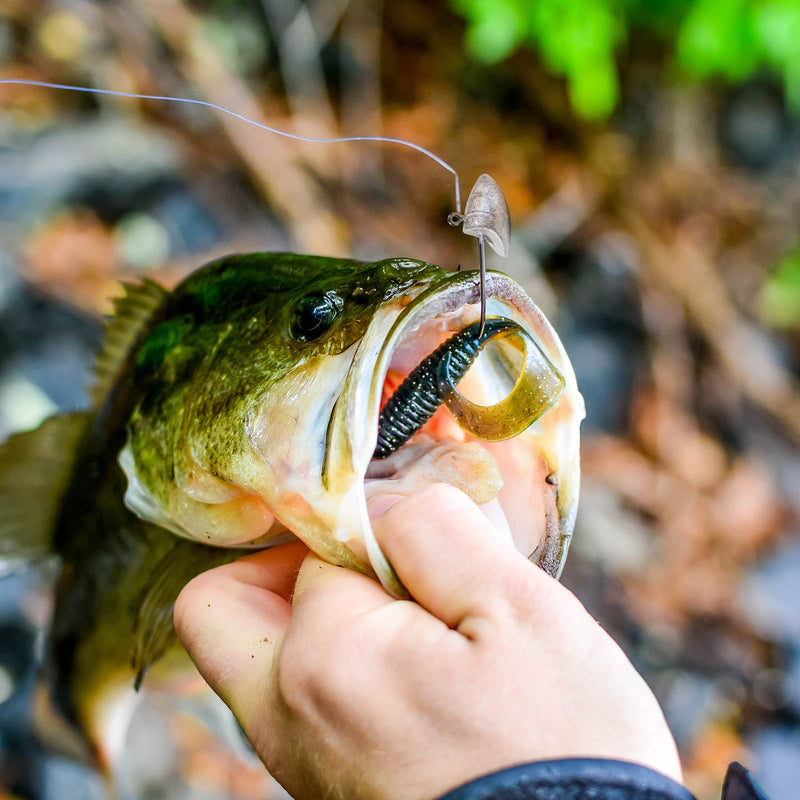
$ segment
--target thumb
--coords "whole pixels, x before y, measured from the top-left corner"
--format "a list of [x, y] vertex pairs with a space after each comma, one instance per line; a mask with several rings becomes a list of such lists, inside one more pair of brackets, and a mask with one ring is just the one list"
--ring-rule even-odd
[[263, 695], [276, 646], [283, 637], [291, 615], [290, 598], [300, 565], [308, 551], [300, 542], [269, 549], [203, 573], [192, 580], [181, 592], [175, 603], [174, 622], [177, 634], [192, 660], [211, 688], [230, 706], [242, 725], [247, 727], [244, 717], [257, 704], [253, 701]]
[[380, 545], [405, 587], [417, 602], [452, 628], [457, 628], [467, 617], [493, 617], [498, 598], [511, 605], [524, 603], [526, 612], [531, 612], [531, 602], [543, 593], [549, 596], [556, 583], [517, 551], [507, 547], [504, 539], [482, 512], [463, 492], [447, 484], [436, 484], [394, 504], [382, 515], [372, 520], [373, 531]]

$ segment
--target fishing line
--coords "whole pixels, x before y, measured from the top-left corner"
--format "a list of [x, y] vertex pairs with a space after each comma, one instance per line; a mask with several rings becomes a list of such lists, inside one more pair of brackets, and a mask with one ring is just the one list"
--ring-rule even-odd
[[376, 142], [395, 144], [410, 148], [426, 156], [453, 175], [456, 212], [461, 213], [460, 181], [456, 170], [448, 163], [431, 151], [415, 143], [399, 138], [379, 136], [353, 136], [326, 138], [307, 137], [278, 129], [247, 117], [232, 110], [208, 101], [190, 98], [133, 93], [115, 90], [67, 85], [28, 79], [0, 79], [0, 84], [23, 85], [85, 93], [108, 95], [136, 99], [176, 102], [207, 107], [271, 133], [302, 142], [317, 143]]
[[192, 98], [136, 93], [108, 89], [76, 86], [29, 79], [0, 79], [0, 84], [29, 86], [91, 94], [114, 96], [127, 98], [181, 103], [209, 108], [273, 134], [298, 141], [310, 143], [321, 143], [374, 142], [395, 144], [409, 148], [427, 157], [453, 175], [456, 211], [449, 214], [447, 220], [451, 226], [461, 226], [464, 233], [478, 238], [479, 248], [480, 294], [480, 331], [482, 336], [486, 320], [486, 266], [485, 243], [489, 244], [500, 256], [507, 256], [510, 234], [510, 222], [507, 204], [500, 188], [492, 178], [485, 174], [480, 177], [474, 186], [467, 201], [465, 211], [461, 214], [461, 196], [459, 175], [453, 167], [433, 152], [413, 142], [399, 138], [379, 136], [354, 136], [322, 138], [304, 136], [281, 130], [209, 101]]

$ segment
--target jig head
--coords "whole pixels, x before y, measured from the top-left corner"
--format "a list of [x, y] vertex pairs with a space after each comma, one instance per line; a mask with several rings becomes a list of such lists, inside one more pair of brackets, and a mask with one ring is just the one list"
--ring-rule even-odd
[[484, 173], [476, 181], [468, 197], [464, 213], [452, 212], [448, 216], [448, 223], [455, 227], [461, 225], [463, 233], [477, 238], [479, 247], [480, 291], [481, 314], [480, 321], [480, 334], [483, 334], [486, 318], [486, 266], [485, 243], [487, 242], [498, 255], [505, 257], [509, 254], [510, 238], [510, 216], [506, 200], [500, 187], [492, 177]]

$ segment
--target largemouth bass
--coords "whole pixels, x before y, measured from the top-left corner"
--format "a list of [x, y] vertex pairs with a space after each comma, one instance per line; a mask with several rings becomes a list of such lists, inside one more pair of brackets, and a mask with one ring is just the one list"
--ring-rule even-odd
[[[175, 644], [171, 608], [180, 589], [199, 572], [242, 555], [242, 549], [268, 546], [295, 536], [328, 561], [375, 576], [397, 597], [405, 592], [372, 535], [369, 510], [437, 480], [465, 490], [515, 546], [556, 577], [560, 573], [573, 529], [579, 482], [579, 427], [584, 408], [567, 355], [548, 321], [512, 278], [492, 271], [486, 276], [487, 314], [498, 319], [455, 392], [440, 395], [420, 424], [375, 453], [383, 418], [423, 399], [424, 383], [409, 385], [433, 352], [437, 365], [464, 343], [458, 333], [478, 323], [479, 289], [474, 273], [454, 273], [417, 260], [398, 258], [371, 263], [303, 255], [266, 253], [226, 257], [199, 269], [170, 292], [151, 282], [129, 287], [117, 305], [99, 361], [91, 411], [49, 419], [36, 431], [13, 436], [0, 450], [0, 557], [25, 560], [56, 552], [61, 559], [48, 666], [61, 712], [86, 732], [87, 752], [106, 764], [121, 743], [119, 705], [129, 703], [148, 669]], [[541, 403], [540, 418], [520, 432], [493, 434], [515, 416], [516, 390], [533, 354], [558, 378], [558, 391]], [[519, 331], [526, 344], [523, 349], [507, 331]], [[458, 418], [465, 407], [473, 421]]]

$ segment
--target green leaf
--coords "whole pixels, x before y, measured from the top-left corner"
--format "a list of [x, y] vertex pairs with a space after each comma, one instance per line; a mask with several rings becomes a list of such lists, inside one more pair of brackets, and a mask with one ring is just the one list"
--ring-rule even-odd
[[797, 58], [798, 44], [800, 40], [800, 5], [794, 0], [774, 0], [762, 4], [756, 9], [754, 17], [755, 30], [765, 54], [773, 64], [779, 65], [791, 62]]
[[800, 110], [800, 0], [451, 0], [453, 8], [467, 20], [467, 47], [474, 56], [485, 63], [496, 63], [524, 45], [537, 50], [550, 73], [565, 79], [571, 103], [580, 115], [591, 118], [607, 117], [618, 101], [619, 91], [616, 52], [622, 41], [633, 40], [642, 33], [663, 41], [688, 78], [705, 79], [716, 75], [738, 83], [767, 68], [782, 78], [790, 107]]
[[776, 272], [767, 278], [762, 286], [760, 300], [760, 311], [762, 319], [768, 324], [777, 327], [800, 327], [800, 248], [797, 248], [786, 256], [780, 263]]
[[760, 59], [760, 47], [756, 33], [752, 0], [700, 0], [693, 5], [678, 35], [677, 48], [678, 62], [692, 74], [703, 77], [719, 73], [733, 80], [740, 80], [752, 74]]
[[581, 69], [572, 76], [569, 85], [569, 94], [572, 105], [583, 116], [590, 119], [606, 118], [613, 110], [618, 100], [618, 89], [617, 74], [613, 61], [610, 57], [596, 63], [593, 69]]
[[473, 56], [484, 63], [496, 63], [511, 54], [520, 44], [524, 31], [524, 21], [515, 3], [511, 0], [492, 0], [491, 3], [472, 2], [471, 7], [473, 23], [467, 32], [467, 45]]

